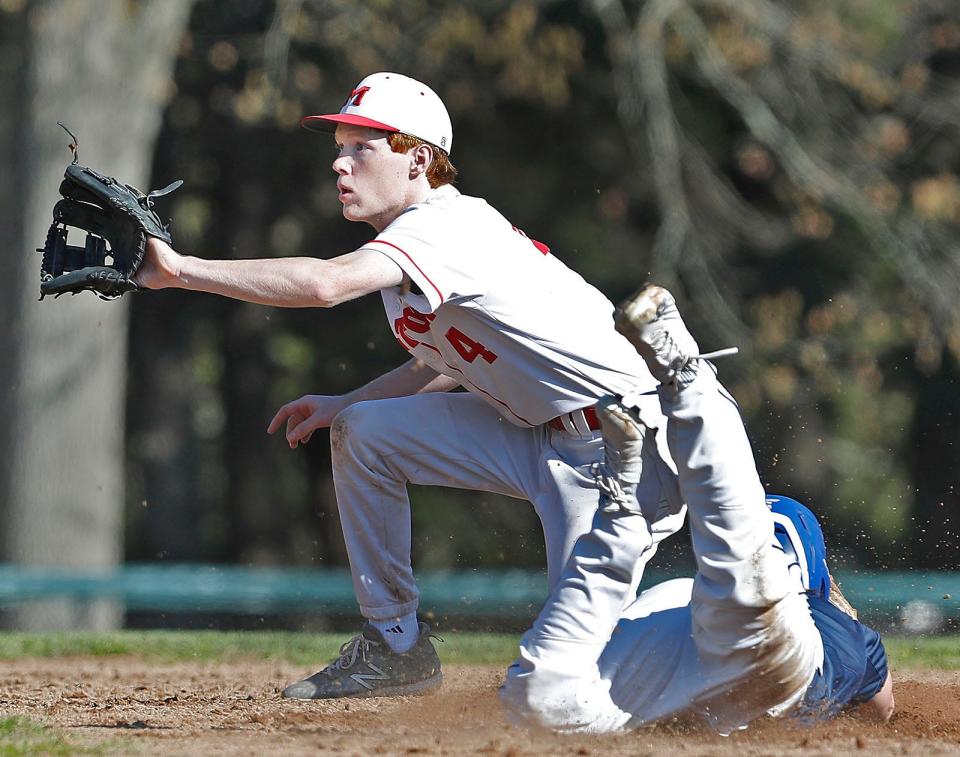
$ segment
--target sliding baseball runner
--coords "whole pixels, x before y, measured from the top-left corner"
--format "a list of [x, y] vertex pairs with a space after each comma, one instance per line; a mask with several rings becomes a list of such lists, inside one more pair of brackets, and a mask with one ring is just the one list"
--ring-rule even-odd
[[[893, 710], [892, 687], [880, 636], [831, 605], [822, 534], [810, 510], [778, 497], [765, 498], [735, 402], [719, 382], [681, 320], [671, 294], [658, 287], [647, 287], [618, 310], [618, 326], [637, 348], [658, 380], [665, 423], [646, 417], [630, 395], [602, 399], [598, 410], [607, 447], [600, 477], [603, 494], [591, 531], [580, 538], [543, 611], [521, 642], [520, 659], [510, 669], [500, 695], [512, 719], [562, 730], [605, 732], [636, 727], [685, 714], [698, 715], [726, 734], [765, 714], [811, 717], [834, 714], [847, 705], [868, 701], [883, 718]], [[623, 613], [623, 600], [632, 599], [637, 544], [648, 538], [650, 526], [632, 493], [643, 464], [639, 452], [653, 436], [666, 437], [678, 467], [680, 488], [687, 504], [697, 573], [693, 580], [670, 581], [647, 591]]]

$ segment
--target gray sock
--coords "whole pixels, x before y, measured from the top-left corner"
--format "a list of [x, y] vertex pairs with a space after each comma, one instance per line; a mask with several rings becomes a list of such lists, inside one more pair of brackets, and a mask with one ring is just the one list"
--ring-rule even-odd
[[383, 636], [392, 651], [398, 653], [403, 653], [408, 651], [415, 645], [419, 635], [419, 627], [416, 612], [399, 617], [369, 621]]

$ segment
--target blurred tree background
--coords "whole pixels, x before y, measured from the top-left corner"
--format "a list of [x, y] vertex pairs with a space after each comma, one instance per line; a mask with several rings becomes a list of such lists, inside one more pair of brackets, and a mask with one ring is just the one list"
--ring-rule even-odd
[[[159, 133], [151, 187], [182, 177], [187, 183], [169, 202], [178, 249], [207, 257], [263, 257], [301, 254], [330, 257], [353, 249], [371, 236], [370, 229], [343, 221], [336, 197], [332, 141], [298, 128], [302, 115], [336, 110], [361, 76], [377, 70], [398, 70], [433, 85], [452, 112], [460, 191], [483, 197], [616, 301], [650, 277], [674, 288], [705, 350], [737, 343], [742, 356], [720, 363], [721, 376], [741, 403], [767, 489], [808, 501], [821, 513], [835, 554], [849, 565], [956, 568], [960, 565], [956, 480], [960, 403], [958, 388], [960, 262], [956, 254], [960, 208], [960, 6], [946, 0], [468, 0], [452, 3], [435, 0], [199, 0], [180, 41], [172, 92]], [[294, 452], [264, 431], [278, 405], [306, 393], [340, 393], [367, 381], [407, 359], [385, 322], [378, 297], [323, 311], [270, 309], [191, 293], [167, 292], [132, 298], [128, 387], [126, 558], [266, 564], [345, 565], [324, 433]], [[543, 566], [542, 539], [531, 506], [485, 494], [421, 488], [414, 491], [414, 567]], [[3, 23], [23, 12], [23, 3], [0, 0]]]
[[[0, 311], [4, 327], [0, 332], [0, 533], [0, 560], [14, 564], [110, 572], [123, 558], [124, 491], [126, 487], [124, 402], [126, 391], [128, 302], [106, 309], [94, 298], [65, 298], [53, 306], [37, 301], [37, 245], [44, 239], [51, 222], [51, 203], [69, 157], [66, 135], [55, 124], [62, 118], [83, 135], [83, 148], [98, 157], [97, 168], [141, 186], [147, 183], [162, 113], [168, 98], [178, 43], [189, 20], [190, 0], [171, 0], [162, 4], [132, 4], [119, 0], [92, 3], [75, 0], [0, 1], [0, 177], [0, 223], [9, 252], [0, 265]], [[51, 597], [4, 612], [0, 622], [20, 627], [114, 627], [122, 610], [110, 599], [76, 603]]]
[[[209, 257], [337, 255], [366, 240], [370, 229], [343, 222], [335, 195], [331, 142], [297, 128], [303, 114], [334, 111], [356, 80], [374, 70], [399, 70], [434, 85], [452, 111], [460, 191], [484, 197], [616, 300], [650, 276], [677, 289], [706, 346], [741, 345], [744, 355], [719, 366], [746, 413], [767, 487], [808, 500], [823, 514], [837, 554], [858, 564], [954, 568], [958, 563], [954, 475], [958, 462], [958, 269], [960, 12], [953, 3], [849, 0], [825, 2], [681, 1], [436, 2], [199, 1], [180, 49], [175, 96], [167, 110], [154, 163], [154, 186], [182, 176], [188, 184], [172, 208], [179, 247]], [[326, 311], [280, 311], [181, 292], [135, 298], [132, 316], [127, 553], [130, 559], [196, 559], [248, 563], [344, 564], [324, 434], [296, 452], [263, 432], [279, 404], [307, 392], [347, 391], [404, 361], [374, 297]], [[448, 490], [417, 490], [413, 492], [417, 567], [542, 566], [537, 516], [522, 503]]]

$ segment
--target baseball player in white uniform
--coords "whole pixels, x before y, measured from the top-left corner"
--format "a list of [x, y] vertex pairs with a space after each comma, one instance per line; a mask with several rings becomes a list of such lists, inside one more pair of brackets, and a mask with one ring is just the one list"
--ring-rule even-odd
[[[629, 337], [661, 384], [659, 391], [665, 420], [645, 416], [630, 396], [603, 399], [599, 412], [608, 448], [604, 469], [616, 496], [606, 498], [589, 533], [580, 538], [542, 613], [522, 641], [520, 659], [510, 669], [500, 695], [512, 718], [557, 729], [605, 732], [644, 725], [684, 713], [699, 714], [725, 734], [764, 714], [783, 714], [800, 704], [819, 671], [824, 670], [824, 640], [813, 619], [803, 583], [790, 573], [790, 561], [775, 534], [774, 523], [735, 401], [718, 382], [713, 366], [697, 358], [699, 349], [682, 322], [671, 295], [660, 287], [647, 287], [618, 310], [617, 327]], [[679, 470], [680, 488], [688, 508], [697, 572], [694, 582], [671, 582], [648, 592], [624, 614], [623, 600], [633, 598], [635, 536], [647, 528], [642, 510], [632, 501], [632, 483], [642, 462], [637, 451], [653, 436], [666, 437]], [[815, 699], [874, 698], [887, 675], [881, 647], [869, 686], [858, 679], [847, 694], [818, 685]], [[851, 638], [862, 630], [839, 632]]]
[[[417, 622], [418, 592], [410, 562], [411, 534], [407, 483], [491, 491], [532, 502], [544, 527], [549, 584], [555, 584], [577, 538], [589, 529], [601, 497], [603, 446], [595, 405], [600, 397], [629, 394], [651, 423], [662, 423], [654, 378], [629, 342], [613, 328], [613, 306], [603, 295], [481, 199], [465, 196], [452, 186], [452, 125], [441, 99], [424, 84], [392, 72], [367, 76], [350, 94], [339, 113], [304, 118], [304, 127], [333, 132], [340, 152], [333, 163], [344, 218], [371, 224], [378, 236], [354, 252], [328, 259], [209, 260], [180, 255], [154, 239], [137, 281], [150, 288], [176, 287], [204, 291], [271, 306], [326, 307], [379, 291], [390, 328], [411, 358], [402, 366], [344, 396], [306, 395], [281, 407], [267, 429], [272, 433], [284, 429], [290, 447], [306, 442], [317, 429], [330, 426], [333, 474], [354, 585], [364, 623], [360, 633], [344, 645], [339, 658], [315, 675], [288, 686], [283, 695], [300, 699], [421, 693], [441, 683], [440, 665], [425, 625]], [[664, 438], [652, 435], [636, 452], [643, 465], [631, 483], [631, 496], [645, 524], [630, 543], [632, 586], [660, 540], [680, 527], [685, 513]]]

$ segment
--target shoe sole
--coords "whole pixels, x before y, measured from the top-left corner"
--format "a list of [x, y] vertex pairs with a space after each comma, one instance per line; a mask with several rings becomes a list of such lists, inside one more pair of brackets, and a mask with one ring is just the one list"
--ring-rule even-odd
[[443, 678], [442, 672], [438, 671], [434, 676], [416, 683], [390, 687], [378, 688], [362, 694], [357, 694], [358, 697], [397, 696], [409, 695], [414, 696], [424, 695], [436, 689], [442, 684]]
[[438, 671], [434, 676], [419, 682], [394, 686], [387, 686], [361, 692], [339, 693], [325, 696], [297, 697], [283, 696], [283, 698], [304, 701], [330, 699], [359, 698], [406, 696], [419, 696], [427, 694], [436, 689], [442, 684], [443, 678], [442, 671]]

